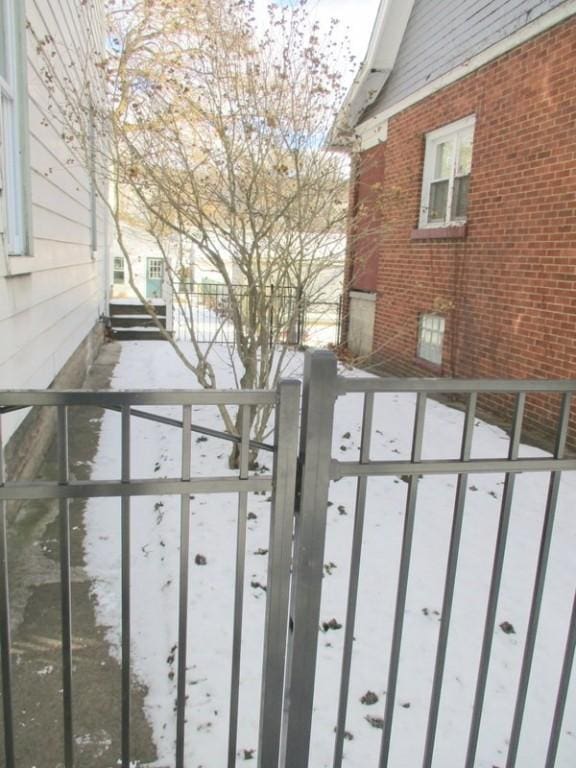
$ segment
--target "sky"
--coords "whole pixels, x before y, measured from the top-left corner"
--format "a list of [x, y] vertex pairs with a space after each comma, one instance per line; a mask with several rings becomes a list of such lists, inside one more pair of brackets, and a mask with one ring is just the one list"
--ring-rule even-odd
[[378, 8], [380, 0], [316, 0], [313, 4], [319, 19], [328, 22], [331, 17], [340, 19], [343, 27], [349, 30], [352, 53], [360, 64], [366, 53], [370, 35]]
[[349, 30], [352, 53], [360, 63], [364, 57], [378, 8], [381, 0], [312, 0], [311, 5], [319, 19], [327, 23], [331, 17], [340, 19], [343, 28]]
[[[337, 18], [340, 22], [339, 28], [342, 39], [348, 34], [350, 42], [350, 52], [356, 59], [355, 72], [345, 72], [345, 84], [349, 85], [366, 53], [370, 36], [380, 0], [309, 0], [311, 15], [320, 21], [322, 28], [327, 29], [331, 18]], [[257, 12], [264, 14], [269, 0], [256, 0]], [[275, 0], [280, 4], [288, 5], [295, 0]]]

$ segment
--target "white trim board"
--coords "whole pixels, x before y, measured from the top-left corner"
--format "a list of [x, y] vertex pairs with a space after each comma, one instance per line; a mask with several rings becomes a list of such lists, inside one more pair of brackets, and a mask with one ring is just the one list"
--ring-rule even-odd
[[377, 98], [393, 69], [415, 0], [381, 0], [377, 13], [365, 58], [341, 106], [333, 128], [330, 143], [337, 147], [344, 148], [357, 121], [368, 106]]
[[440, 90], [454, 83], [508, 52], [576, 14], [576, 0], [570, 0], [564, 4], [550, 11], [508, 37], [491, 46], [457, 67], [416, 91], [381, 113], [356, 126], [355, 131], [361, 152], [387, 140], [387, 123], [390, 118], [421, 101]]

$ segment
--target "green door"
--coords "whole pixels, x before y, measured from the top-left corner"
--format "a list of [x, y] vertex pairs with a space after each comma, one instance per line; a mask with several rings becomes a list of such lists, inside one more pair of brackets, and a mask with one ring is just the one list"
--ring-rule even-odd
[[162, 288], [164, 269], [163, 260], [160, 258], [147, 258], [146, 287], [146, 298], [161, 298], [162, 294]]

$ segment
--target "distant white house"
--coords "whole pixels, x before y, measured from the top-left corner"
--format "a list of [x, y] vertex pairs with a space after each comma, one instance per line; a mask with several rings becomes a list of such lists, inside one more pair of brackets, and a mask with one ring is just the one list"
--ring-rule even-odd
[[[122, 236], [124, 244], [129, 256], [130, 263], [137, 288], [146, 299], [159, 299], [164, 297], [165, 291], [164, 285], [165, 279], [164, 257], [154, 238], [144, 231], [124, 224]], [[117, 240], [113, 240], [110, 251], [111, 265], [111, 299], [137, 298], [129, 283], [129, 270], [127, 262]], [[170, 244], [166, 244], [171, 252]]]
[[[204, 341], [233, 339], [233, 326], [223, 327], [216, 317], [206, 315], [218, 295], [223, 301], [227, 291], [223, 275], [200, 249], [188, 241], [181, 242], [176, 235], [165, 238], [160, 246], [155, 238], [140, 228], [124, 223], [122, 227], [122, 239], [127, 258], [116, 240], [111, 247], [111, 301], [109, 310], [111, 331], [114, 338], [158, 338], [154, 324], [131, 306], [140, 299], [130, 284], [130, 272], [139, 295], [153, 305], [155, 313], [166, 319], [165, 326], [178, 339], [188, 339], [188, 323], [192, 317], [198, 339]], [[315, 346], [338, 342], [340, 296], [343, 290], [345, 243], [344, 236], [336, 235], [332, 241], [325, 242], [304, 261], [301, 270], [303, 275], [310, 271], [301, 312], [302, 342]], [[246, 280], [233, 256], [222, 247], [220, 256], [231, 282], [242, 293]], [[272, 277], [265, 287], [267, 295], [273, 296], [278, 287]], [[292, 286], [291, 299], [287, 301], [297, 301], [298, 287]]]
[[[122, 230], [122, 237], [130, 262], [136, 287], [146, 299], [166, 299], [169, 288], [168, 284], [173, 281], [175, 289], [181, 282], [186, 284], [223, 283], [223, 279], [220, 273], [197, 248], [189, 243], [180, 243], [177, 236], [165, 238], [160, 248], [155, 238], [142, 229], [124, 223]], [[116, 239], [111, 246], [112, 299], [136, 298], [135, 293], [129, 284], [129, 275], [128, 264]], [[233, 260], [224, 258], [225, 265], [230, 275], [235, 275]], [[166, 274], [166, 261], [170, 264], [171, 282]], [[233, 281], [240, 282], [240, 277]]]
[[[109, 262], [107, 220], [88, 173], [73, 159], [50, 108], [37, 41], [38, 36], [54, 42], [54, 67], [65, 72], [76, 59], [85, 68], [91, 53], [103, 50], [105, 33], [103, 1], [83, 4], [73, 0], [0, 0], [0, 388], [40, 388], [78, 385], [104, 334], [99, 318], [106, 312]], [[3, 438], [6, 442], [22, 419], [21, 413], [3, 417]]]

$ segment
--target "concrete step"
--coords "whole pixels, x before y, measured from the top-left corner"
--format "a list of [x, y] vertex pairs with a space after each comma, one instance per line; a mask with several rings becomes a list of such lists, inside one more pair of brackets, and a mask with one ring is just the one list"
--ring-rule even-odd
[[[130, 315], [139, 315], [146, 314], [141, 302], [134, 300], [122, 300], [116, 299], [110, 301], [109, 308], [109, 312], [111, 317], [119, 315], [123, 316]], [[166, 317], [166, 303], [160, 300], [151, 300], [151, 302], [157, 315]]]
[[[125, 315], [111, 315], [111, 324], [114, 329], [119, 328], [150, 327], [152, 328], [156, 328], [154, 321], [148, 314], [129, 314]], [[162, 316], [158, 318], [163, 327], [166, 327], [166, 316]]]
[[116, 340], [165, 340], [160, 331], [156, 328], [139, 327], [127, 328], [119, 328], [111, 327], [111, 337]]

